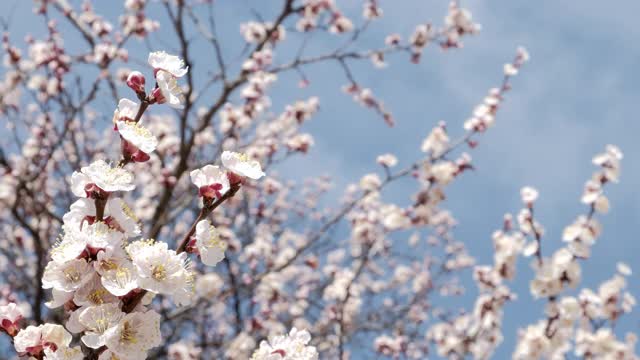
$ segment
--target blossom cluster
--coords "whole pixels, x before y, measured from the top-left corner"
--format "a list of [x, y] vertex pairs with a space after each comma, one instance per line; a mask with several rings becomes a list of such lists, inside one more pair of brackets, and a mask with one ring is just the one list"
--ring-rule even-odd
[[280, 360], [291, 359], [318, 360], [318, 353], [315, 347], [307, 345], [311, 339], [309, 332], [305, 330], [301, 331], [293, 327], [287, 336], [277, 336], [267, 341], [262, 341], [257, 349], [251, 357], [251, 360]]
[[[121, 137], [122, 160], [116, 165], [99, 159], [73, 173], [70, 179], [71, 190], [78, 198], [63, 217], [63, 233], [51, 252], [51, 258], [42, 275], [42, 288], [52, 290], [53, 299], [46, 304], [49, 308], [65, 307], [69, 312], [65, 328], [56, 324], [47, 324], [20, 329], [18, 323], [22, 316], [13, 303], [2, 307], [2, 330], [14, 338], [15, 350], [20, 354], [69, 359], [82, 358], [83, 354], [79, 347], [70, 347], [72, 333], [80, 334], [83, 345], [98, 352], [101, 358], [139, 359], [146, 357], [147, 351], [161, 343], [160, 315], [148, 306], [156, 293], [171, 296], [177, 305], [188, 305], [194, 297], [194, 273], [185, 246], [172, 251], [167, 243], [148, 239], [140, 239], [141, 227], [132, 209], [120, 195], [135, 190], [134, 174], [124, 167], [131, 162], [147, 162], [158, 145], [158, 141], [151, 131], [141, 125], [142, 114], [149, 105], [167, 103], [177, 107], [183, 99], [176, 80], [188, 71], [181, 59], [163, 52], [154, 52], [149, 55], [149, 64], [154, 70], [157, 85], [147, 96], [144, 75], [134, 71], [128, 76], [127, 83], [143, 102], [142, 106], [128, 99], [121, 99], [114, 113], [115, 129]], [[215, 165], [207, 165], [190, 173], [193, 183], [198, 187], [204, 208], [211, 212], [215, 200], [221, 201], [233, 187], [237, 190], [246, 178], [257, 180], [265, 175], [259, 163], [243, 154], [225, 151], [220, 158], [226, 171]], [[187, 250], [200, 255], [204, 264], [213, 266], [224, 258], [226, 244], [221, 240], [217, 230], [203, 214], [186, 239], [194, 245]]]
[[[589, 206], [588, 213], [580, 216], [571, 224], [564, 229], [562, 238], [567, 245], [555, 251], [549, 259], [541, 255], [540, 240], [543, 233], [540, 224], [533, 220], [531, 204], [519, 217], [523, 234], [532, 235], [537, 239], [523, 255], [527, 256], [536, 255], [537, 259], [532, 265], [535, 271], [535, 277], [530, 284], [531, 294], [537, 298], [545, 297], [548, 302], [545, 311], [546, 319], [539, 321], [520, 330], [518, 343], [513, 355], [514, 359], [558, 358], [565, 357], [573, 349], [575, 356], [601, 358], [636, 359], [634, 352], [636, 335], [628, 333], [625, 341], [619, 341], [613, 333], [612, 328], [621, 316], [630, 312], [636, 303], [635, 297], [628, 291], [626, 277], [632, 274], [630, 267], [623, 263], [618, 263], [618, 274], [601, 284], [597, 292], [587, 289], [582, 289], [577, 296], [563, 295], [568, 289], [577, 287], [582, 277], [582, 268], [581, 261], [586, 261], [591, 255], [591, 248], [602, 231], [601, 226], [594, 216], [599, 213], [606, 213], [610, 205], [602, 189], [604, 184], [618, 181], [619, 177], [622, 153], [616, 146], [608, 145], [603, 153], [597, 155], [592, 159], [593, 164], [600, 167], [586, 183], [581, 202]], [[523, 191], [523, 200], [527, 197], [533, 199], [538, 195]]]
[[[635, 307], [630, 266], [620, 263], [616, 273], [597, 287], [577, 289], [603, 229], [597, 217], [610, 209], [607, 185], [619, 181], [622, 152], [613, 145], [592, 160], [599, 169], [585, 185], [580, 201], [588, 208], [560, 234], [564, 245], [553, 249], [539, 211], [539, 191], [529, 186], [521, 188], [522, 209], [499, 220], [502, 226], [477, 246], [493, 247], [490, 263], [480, 263], [457, 236], [458, 220], [446, 203], [457, 183], [482, 164], [471, 157], [484, 133], [494, 126], [514, 80], [530, 57], [523, 47], [499, 71], [502, 82], [489, 90], [458, 128], [441, 120], [426, 133], [412, 161], [388, 151], [376, 157], [371, 169], [345, 187], [336, 209], [331, 207], [332, 188], [343, 183], [341, 170], [296, 181], [285, 177], [293, 168], [278, 164], [314, 151], [315, 141], [308, 123], [321, 110], [340, 120], [340, 111], [315, 94], [316, 69], [337, 70], [322, 82], [338, 77], [336, 85], [358, 104], [379, 116], [391, 127], [397, 120], [376, 84], [363, 84], [359, 64], [392, 71], [396, 54], [418, 65], [430, 46], [454, 55], [482, 29], [464, 1], [451, 1], [440, 24], [422, 20], [405, 34], [370, 32], [384, 17], [397, 15], [392, 1], [364, 0], [355, 8], [333, 0], [282, 0], [266, 12], [279, 11], [273, 18], [234, 2], [125, 0], [122, 15], [114, 20], [96, 13], [90, 1], [78, 6], [64, 0], [36, 0], [35, 12], [44, 22], [45, 35], [27, 35], [23, 49], [14, 43], [12, 32], [3, 33], [4, 71], [0, 87], [0, 108], [8, 133], [0, 149], [0, 218], [0, 259], [0, 330], [19, 356], [40, 359], [134, 359], [165, 357], [174, 360], [209, 358], [268, 360], [295, 360], [365, 358], [422, 359], [435, 357], [484, 359], [495, 357], [504, 337], [517, 337], [514, 359], [581, 357], [635, 359], [636, 336], [619, 325]], [[540, 318], [512, 333], [505, 330], [505, 318], [517, 299], [512, 281], [521, 282], [544, 308]], [[153, 47], [158, 36], [181, 56], [159, 51], [147, 55], [148, 73], [124, 67], [140, 61], [127, 42], [142, 39]], [[248, 12], [246, 21], [228, 31], [218, 19], [228, 5]], [[291, 77], [301, 89], [276, 93], [291, 96], [284, 104], [272, 91], [279, 85], [290, 86]], [[112, 96], [117, 105], [111, 123], [103, 118], [102, 104]], [[153, 6], [166, 13], [169, 29], [153, 35], [159, 26]], [[472, 301], [466, 311], [452, 308], [462, 295]], [[70, 44], [66, 32], [75, 32], [80, 42]], [[477, 289], [467, 289], [466, 275], [473, 278]], [[531, 262], [532, 271], [521, 270], [522, 262]], [[133, 90], [130, 98], [121, 98], [121, 90]]]

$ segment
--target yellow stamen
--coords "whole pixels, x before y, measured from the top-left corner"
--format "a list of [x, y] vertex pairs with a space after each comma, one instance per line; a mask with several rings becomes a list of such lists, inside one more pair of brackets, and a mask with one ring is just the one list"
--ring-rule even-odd
[[97, 305], [100, 305], [104, 303], [104, 297], [107, 293], [108, 292], [104, 289], [97, 289], [93, 291], [93, 292], [89, 294], [88, 299], [93, 303]]
[[155, 280], [160, 281], [164, 281], [167, 277], [167, 273], [165, 267], [161, 264], [159, 264], [154, 267], [152, 271], [152, 276]]
[[63, 270], [63, 273], [68, 281], [74, 283], [79, 281], [81, 277], [79, 272], [74, 268], [69, 267]]
[[134, 344], [137, 343], [137, 339], [135, 337], [135, 331], [131, 325], [128, 321], [125, 321], [123, 325], [122, 331], [120, 335], [120, 341]]
[[123, 201], [121, 203], [121, 207], [126, 216], [137, 222], [139, 221], [139, 219], [134, 213], [132, 209]]

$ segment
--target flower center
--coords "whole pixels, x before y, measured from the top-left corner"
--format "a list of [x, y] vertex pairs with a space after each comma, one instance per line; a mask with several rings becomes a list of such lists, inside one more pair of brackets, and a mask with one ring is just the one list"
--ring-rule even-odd
[[134, 344], [138, 341], [135, 337], [136, 334], [135, 330], [128, 321], [125, 321], [120, 335], [120, 341], [122, 342]]
[[152, 272], [152, 276], [155, 280], [160, 281], [162, 281], [166, 279], [167, 275], [166, 269], [165, 269], [164, 265], [160, 264], [154, 267]]
[[67, 268], [63, 270], [63, 273], [66, 279], [70, 282], [74, 283], [79, 281], [80, 279], [80, 275], [76, 268]]
[[111, 260], [102, 260], [100, 263], [100, 267], [105, 271], [114, 270], [118, 268], [117, 264], [113, 261]]
[[103, 304], [104, 302], [104, 296], [108, 292], [104, 289], [97, 289], [95, 290], [89, 294], [88, 299], [93, 303], [97, 305]]
[[244, 153], [238, 153], [238, 160], [242, 162], [246, 162], [250, 161], [250, 159], [248, 155]]
[[123, 288], [127, 286], [131, 279], [131, 275], [129, 269], [128, 269], [124, 267], [118, 267], [116, 273], [116, 282]]
[[209, 238], [204, 242], [204, 246], [208, 248], [217, 247], [223, 249], [225, 248], [224, 244], [221, 240], [218, 232], [215, 226], [211, 225], [209, 228]]

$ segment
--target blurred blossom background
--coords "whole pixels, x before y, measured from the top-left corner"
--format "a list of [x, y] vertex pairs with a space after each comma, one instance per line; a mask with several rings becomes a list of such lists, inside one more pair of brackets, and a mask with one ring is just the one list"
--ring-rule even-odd
[[[562, 245], [562, 231], [585, 207], [580, 202], [583, 185], [594, 169], [590, 159], [608, 144], [617, 144], [624, 153], [621, 183], [606, 190], [612, 206], [609, 214], [600, 218], [605, 232], [593, 247], [593, 256], [584, 264], [582, 287], [596, 287], [614, 273], [618, 260], [635, 267], [640, 251], [637, 228], [640, 223], [640, 122], [638, 118], [640, 45], [640, 29], [637, 25], [640, 1], [560, 1], [463, 0], [463, 4], [483, 28], [478, 35], [465, 39], [463, 49], [443, 51], [436, 46], [428, 47], [418, 65], [409, 62], [405, 53], [387, 58], [388, 67], [378, 69], [368, 61], [353, 69], [353, 76], [382, 100], [397, 122], [391, 129], [373, 112], [362, 108], [340, 89], [348, 83], [336, 62], [311, 65], [305, 71], [310, 84], [302, 89], [296, 72], [283, 74], [270, 92], [273, 112], [279, 111], [292, 100], [317, 96], [321, 99], [319, 112], [303, 126], [314, 135], [315, 144], [306, 156], [296, 157], [273, 169], [285, 178], [297, 180], [330, 175], [334, 184], [325, 205], [337, 206], [344, 188], [367, 172], [382, 172], [375, 157], [390, 152], [400, 158], [399, 169], [419, 159], [422, 140], [439, 121], [445, 121], [451, 138], [463, 134], [462, 126], [489, 88], [500, 84], [503, 64], [511, 60], [518, 45], [527, 47], [532, 59], [512, 82], [513, 90], [507, 94], [494, 128], [478, 138], [480, 146], [471, 153], [476, 170], [467, 172], [448, 189], [445, 205], [459, 222], [452, 234], [464, 242], [479, 264], [493, 263], [492, 231], [501, 227], [505, 212], [515, 212], [521, 207], [520, 188], [530, 185], [541, 193], [536, 205], [536, 217], [546, 228], [541, 251], [547, 255]], [[385, 15], [365, 33], [357, 46], [364, 48], [382, 47], [385, 37], [392, 32], [408, 38], [416, 24], [430, 20], [439, 23], [447, 10], [448, 1], [424, 0], [380, 0]], [[529, 258], [518, 261], [518, 274], [511, 288], [520, 296], [516, 302], [507, 304], [504, 311], [504, 341], [493, 356], [497, 359], [510, 357], [517, 341], [517, 328], [541, 319], [546, 301], [531, 299], [528, 280], [533, 277]], [[238, 54], [245, 45], [238, 25], [252, 18], [251, 8], [270, 20], [280, 10], [278, 1], [216, 0], [218, 28], [225, 53]], [[43, 22], [34, 18], [32, 1], [2, 0], [0, 10], [14, 42], [29, 34], [39, 37], [46, 33]], [[162, 26], [145, 41], [128, 41], [130, 68], [144, 67], [148, 51], [163, 50], [175, 54], [176, 40], [171, 28]], [[193, 70], [202, 71], [215, 59], [204, 39], [193, 36]], [[114, 104], [105, 87], [93, 105], [103, 127], [110, 126]], [[119, 1], [94, 1], [94, 10], [115, 24], [122, 9]], [[411, 204], [404, 187], [412, 180], [407, 179], [391, 185], [382, 198], [401, 204]], [[466, 294], [446, 301], [461, 308], [469, 307], [478, 292], [469, 275], [465, 279]], [[309, 54], [327, 52], [336, 43], [320, 35], [309, 40]], [[61, 23], [59, 28], [70, 51], [83, 45], [69, 24]], [[275, 60], [291, 57], [301, 43], [294, 33], [277, 52]], [[360, 0], [337, 1], [347, 15], [357, 19], [363, 10]], [[640, 332], [640, 319], [637, 314], [624, 317], [618, 329]], [[152, 5], [146, 15], [162, 24], [168, 23], [165, 12]], [[630, 292], [640, 294], [639, 267], [629, 279]], [[401, 232], [393, 236], [403, 241], [411, 234]], [[87, 68], [87, 78], [95, 78], [95, 70]], [[337, 230], [347, 236], [347, 227]], [[219, 88], [209, 89], [213, 97]]]

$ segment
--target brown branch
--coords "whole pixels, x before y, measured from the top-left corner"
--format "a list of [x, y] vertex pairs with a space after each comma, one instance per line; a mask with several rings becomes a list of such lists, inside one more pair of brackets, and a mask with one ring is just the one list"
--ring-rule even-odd
[[[195, 141], [196, 135], [208, 127], [212, 119], [228, 100], [231, 95], [238, 87], [246, 82], [250, 73], [248, 70], [242, 70], [236, 79], [229, 83], [225, 83], [221, 94], [218, 99], [204, 115], [198, 127], [192, 131], [188, 139], [184, 145], [180, 147], [180, 158], [173, 174], [178, 182], [188, 168], [188, 160], [191, 154]], [[152, 226], [150, 233], [150, 237], [157, 237], [164, 223], [165, 212], [169, 208], [169, 204], [175, 187], [165, 187], [151, 220]], [[284, 21], [285, 19], [297, 10], [293, 7], [293, 0], [286, 0], [283, 9], [272, 26], [267, 32], [267, 35], [263, 41], [259, 43], [249, 56], [263, 49], [270, 40], [271, 36]], [[183, 112], [183, 116], [186, 116], [186, 112]]]

